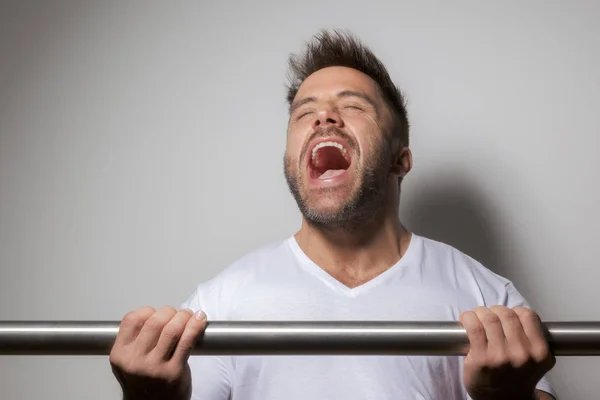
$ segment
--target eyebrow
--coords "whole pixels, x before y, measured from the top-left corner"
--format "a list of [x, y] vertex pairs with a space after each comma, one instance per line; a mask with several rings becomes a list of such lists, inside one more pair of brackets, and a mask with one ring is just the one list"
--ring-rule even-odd
[[[337, 93], [337, 98], [352, 97], [356, 97], [361, 99], [365, 101], [371, 105], [375, 110], [377, 114], [378, 108], [375, 101], [371, 97], [364, 93], [359, 91], [348, 90], [344, 90]], [[290, 114], [292, 114], [295, 110], [304, 105], [311, 102], [316, 102], [317, 98], [313, 96], [310, 96], [297, 101], [292, 104], [290, 108]]]

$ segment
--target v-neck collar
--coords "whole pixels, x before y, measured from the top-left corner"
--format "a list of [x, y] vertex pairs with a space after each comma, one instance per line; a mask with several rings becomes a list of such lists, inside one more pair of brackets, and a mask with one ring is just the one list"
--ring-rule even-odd
[[354, 297], [371, 289], [381, 284], [386, 281], [398, 271], [411, 264], [414, 260], [418, 259], [418, 252], [420, 237], [413, 233], [408, 246], [404, 254], [399, 261], [389, 268], [370, 280], [360, 285], [353, 288], [347, 286], [335, 278], [312, 261], [300, 247], [295, 237], [291, 236], [288, 240], [289, 246], [296, 257], [301, 267], [318, 278], [333, 289], [349, 297]]

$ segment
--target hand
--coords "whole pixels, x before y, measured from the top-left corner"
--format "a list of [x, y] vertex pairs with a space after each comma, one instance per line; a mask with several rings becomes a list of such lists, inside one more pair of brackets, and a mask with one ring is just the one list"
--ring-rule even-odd
[[123, 389], [124, 399], [128, 400], [141, 399], [176, 399], [189, 400], [191, 396], [191, 373], [187, 362], [197, 338], [206, 328], [206, 315], [200, 312], [195, 314], [190, 310], [177, 311], [171, 307], [164, 307], [157, 311], [149, 306], [129, 312], [121, 322], [117, 337], [109, 358], [113, 372]]
[[535, 399], [535, 388], [540, 379], [555, 365], [555, 358], [550, 352], [541, 321], [536, 313], [524, 307], [516, 307], [512, 309], [502, 306], [493, 306], [489, 308], [481, 307], [461, 314], [460, 321], [466, 329], [471, 348], [464, 361], [464, 383], [467, 391], [473, 400], [506, 400]]

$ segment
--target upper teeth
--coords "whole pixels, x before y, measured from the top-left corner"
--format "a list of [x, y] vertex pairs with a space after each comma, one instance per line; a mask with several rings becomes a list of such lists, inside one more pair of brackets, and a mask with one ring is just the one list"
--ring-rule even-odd
[[312, 151], [312, 158], [315, 159], [316, 157], [317, 151], [321, 148], [329, 146], [332, 146], [337, 148], [341, 150], [343, 154], [347, 153], [346, 149], [340, 144], [336, 142], [328, 141], [330, 142], [322, 142], [316, 145]]

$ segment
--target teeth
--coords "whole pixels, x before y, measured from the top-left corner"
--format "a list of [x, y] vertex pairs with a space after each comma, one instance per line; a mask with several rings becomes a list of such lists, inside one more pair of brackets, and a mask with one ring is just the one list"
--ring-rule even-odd
[[313, 161], [315, 161], [317, 152], [320, 148], [331, 146], [331, 147], [335, 147], [342, 151], [344, 155], [347, 153], [346, 149], [340, 144], [336, 142], [328, 141], [330, 142], [322, 142], [316, 145], [313, 150], [312, 153], [312, 157]]

